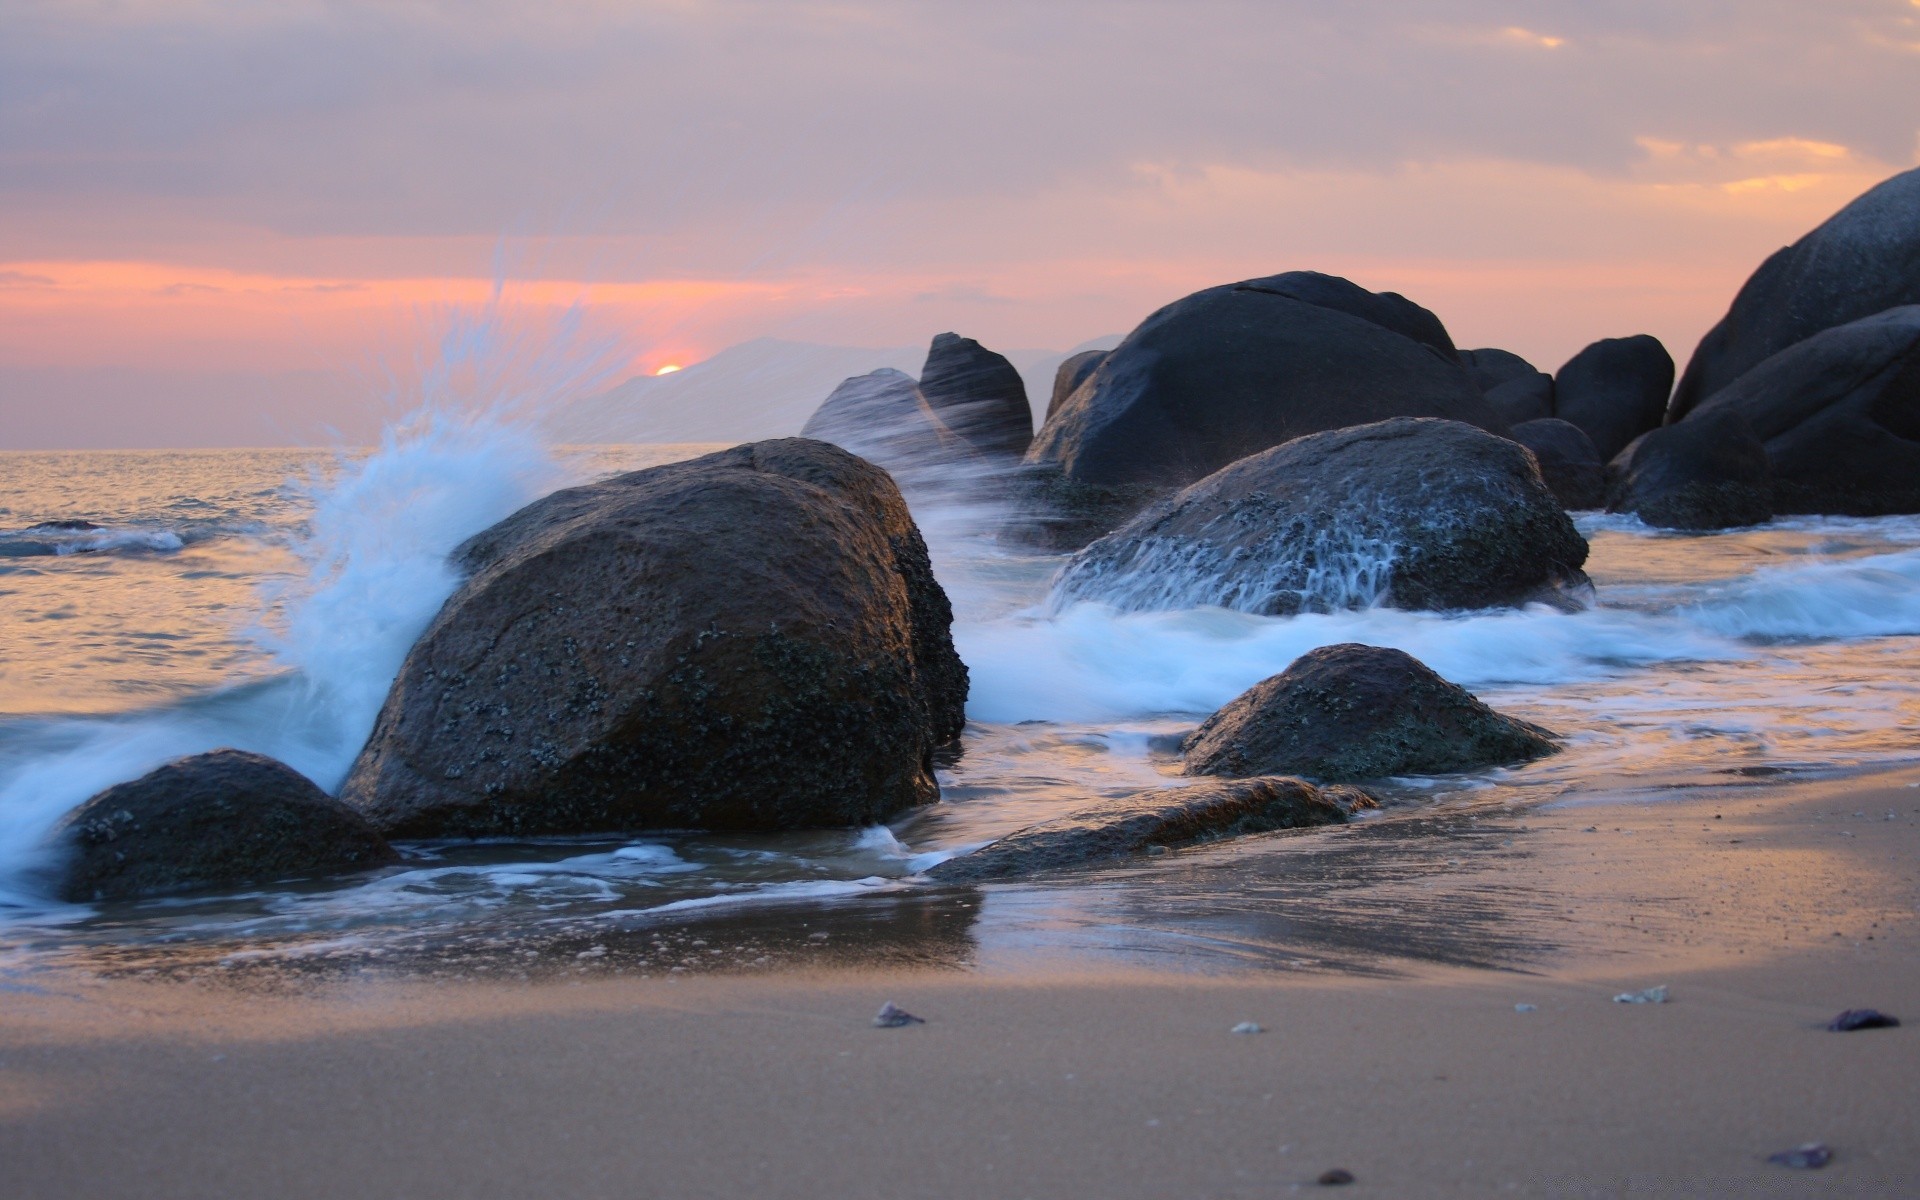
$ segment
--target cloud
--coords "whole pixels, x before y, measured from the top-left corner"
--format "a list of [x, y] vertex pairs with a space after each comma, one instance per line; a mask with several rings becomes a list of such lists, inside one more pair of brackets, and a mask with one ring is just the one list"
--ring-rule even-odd
[[26, 288], [51, 287], [56, 285], [55, 279], [46, 275], [10, 270], [0, 270], [0, 287], [11, 288]]

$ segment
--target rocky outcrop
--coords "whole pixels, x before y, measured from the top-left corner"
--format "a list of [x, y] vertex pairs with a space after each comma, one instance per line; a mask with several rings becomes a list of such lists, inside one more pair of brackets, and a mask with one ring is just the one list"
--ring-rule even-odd
[[1603, 461], [1611, 458], [1636, 437], [1662, 424], [1674, 378], [1674, 361], [1657, 338], [1645, 334], [1600, 340], [1586, 347], [1563, 366], [1553, 381], [1553, 416], [1578, 426], [1590, 439]]
[[1828, 513], [1866, 515], [1920, 512], [1920, 305], [1908, 305], [1815, 334], [1760, 363], [1700, 405], [1674, 429], [1720, 414], [1737, 414], [1762, 441], [1771, 467], [1773, 511], [1780, 513]]
[[1466, 609], [1544, 601], [1565, 605], [1581, 603], [1587, 546], [1542, 478], [1532, 455], [1512, 441], [1457, 422], [1405, 418], [1305, 437], [1242, 460], [1159, 503], [1073, 557], [1055, 584], [1054, 601], [1095, 600], [1129, 610], [1169, 610], [1214, 605], [1256, 613], [1287, 614], [1381, 604], [1410, 609]]
[[1109, 351], [1089, 349], [1065, 358], [1056, 371], [1052, 393], [1046, 415], [1049, 419], [1093, 372], [1107, 356]]
[[914, 378], [890, 367], [843, 381], [807, 421], [800, 436], [828, 442], [893, 471], [945, 464], [966, 457], [972, 452], [967, 442], [947, 427], [928, 404]]
[[967, 677], [950, 640], [951, 609], [930, 568], [924, 543], [891, 479], [876, 467], [824, 442], [790, 439], [756, 443], [559, 492], [529, 506], [462, 546], [455, 559], [469, 575], [409, 653], [342, 795], [392, 836], [515, 836], [674, 827], [760, 831], [870, 823], [936, 796], [931, 753], [961, 732]]
[[1180, 788], [1150, 790], [1020, 830], [973, 853], [938, 864], [925, 873], [940, 882], [977, 882], [1115, 862], [1159, 848], [1167, 849], [1231, 836], [1342, 823], [1355, 811], [1377, 807], [1376, 801], [1358, 789], [1345, 787], [1320, 788], [1296, 778], [1261, 778], [1240, 780], [1215, 780]]
[[1097, 487], [1184, 487], [1239, 459], [1306, 435], [1403, 416], [1451, 418], [1503, 433], [1506, 426], [1487, 405], [1434, 315], [1394, 293], [1373, 294], [1341, 278], [1297, 272], [1207, 289], [1169, 305], [1145, 319], [1050, 417], [1035, 440], [1028, 461], [1056, 466], [1067, 484]]
[[1591, 441], [1581, 429], [1566, 421], [1548, 418], [1523, 422], [1513, 426], [1509, 437], [1533, 452], [1544, 480], [1565, 508], [1576, 511], [1602, 508], [1606, 497], [1605, 465]]
[[106, 789], [66, 816], [54, 830], [55, 894], [70, 902], [109, 901], [350, 872], [393, 862], [397, 856], [365, 818], [286, 765], [255, 753], [223, 749], [172, 761], [135, 780]]
[[1182, 746], [1188, 775], [1256, 776], [1289, 774], [1324, 782], [1360, 781], [1391, 776], [1453, 773], [1532, 760], [1557, 751], [1548, 730], [1496, 712], [1401, 650], [1343, 643], [1316, 649], [1246, 692], [1212, 715]]
[[1489, 389], [1484, 396], [1485, 401], [1500, 419], [1511, 425], [1537, 420], [1551, 418], [1554, 410], [1554, 381], [1552, 377], [1538, 371], [1509, 379]]
[[1480, 348], [1459, 351], [1458, 356], [1476, 385], [1484, 392], [1514, 380], [1540, 374], [1533, 364], [1519, 355], [1500, 348]]
[[983, 347], [977, 341], [948, 332], [934, 337], [918, 383], [921, 393], [936, 416], [979, 454], [1017, 458], [1025, 453], [1033, 436], [1032, 414], [1021, 375], [1004, 356]]
[[1651, 525], [1682, 530], [1707, 530], [1760, 524], [1773, 516], [1771, 474], [1767, 450], [1743, 416], [1733, 411], [1697, 412], [1687, 420], [1652, 431], [1637, 442], [1613, 486], [1608, 505], [1610, 511], [1632, 513]]
[[1669, 420], [1678, 420], [1766, 359], [1822, 331], [1853, 322], [1894, 307], [1920, 304], [1920, 171], [1902, 172], [1871, 189], [1791, 246], [1772, 254], [1742, 287], [1725, 317], [1701, 340], [1674, 395]]

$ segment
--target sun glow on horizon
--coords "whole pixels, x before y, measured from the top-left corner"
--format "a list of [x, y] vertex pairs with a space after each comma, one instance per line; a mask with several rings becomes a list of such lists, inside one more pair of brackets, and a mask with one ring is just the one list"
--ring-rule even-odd
[[670, 364], [659, 366], [653, 373], [656, 377], [663, 376], [681, 371], [684, 368], [678, 364]]

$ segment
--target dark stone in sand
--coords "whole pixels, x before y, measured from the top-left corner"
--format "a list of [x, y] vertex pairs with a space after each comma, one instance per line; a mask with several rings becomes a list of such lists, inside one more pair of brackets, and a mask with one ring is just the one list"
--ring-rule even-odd
[[354, 871], [395, 861], [395, 854], [364, 817], [282, 763], [254, 753], [223, 749], [172, 761], [135, 780], [106, 789], [66, 816], [52, 834], [61, 856], [54, 890], [63, 900], [77, 902], [124, 899]]
[[1829, 1031], [1846, 1032], [1866, 1029], [1889, 1028], [1899, 1027], [1901, 1023], [1897, 1018], [1873, 1009], [1850, 1009], [1841, 1013], [1825, 1026]]
[[1078, 485], [1183, 487], [1249, 455], [1302, 436], [1399, 416], [1450, 417], [1504, 433], [1505, 425], [1485, 402], [1434, 315], [1394, 293], [1373, 294], [1343, 279], [1310, 272], [1297, 272], [1207, 289], [1149, 315], [1049, 418], [1035, 439], [1029, 461], [1057, 464], [1067, 481]]
[[1351, 787], [1320, 788], [1296, 778], [1214, 780], [1179, 788], [1150, 790], [1019, 830], [973, 853], [938, 864], [925, 873], [940, 882], [976, 882], [1112, 861], [1150, 851], [1236, 835], [1344, 823], [1354, 810], [1377, 807], [1371, 796]]
[[1499, 418], [1511, 425], [1553, 417], [1554, 407], [1554, 382], [1552, 377], [1539, 371], [1504, 382], [1488, 390], [1483, 397]]
[[1497, 712], [1401, 650], [1355, 644], [1317, 648], [1224, 706], [1187, 738], [1182, 748], [1188, 775], [1250, 776], [1288, 774], [1329, 782], [1450, 773], [1528, 761], [1557, 751], [1549, 731]]
[[901, 371], [885, 368], [843, 381], [804, 425], [801, 436], [828, 442], [892, 470], [950, 462], [967, 457], [972, 452], [966, 441], [947, 427], [928, 405], [916, 381]]
[[1677, 420], [1768, 358], [1816, 334], [1897, 306], [1920, 304], [1920, 170], [1909, 170], [1875, 186], [1800, 240], [1769, 257], [1740, 290], [1727, 315], [1701, 340], [1673, 397], [1670, 420]]
[[1477, 608], [1543, 601], [1574, 607], [1589, 584], [1580, 571], [1588, 549], [1523, 446], [1458, 422], [1404, 418], [1301, 438], [1235, 463], [1154, 506], [1073, 557], [1056, 583], [1056, 601], [1097, 600], [1125, 610], [1169, 610], [1212, 605], [1265, 614], [1329, 611], [1379, 602], [1405, 609]]
[[1355, 1176], [1349, 1171], [1339, 1168], [1324, 1171], [1317, 1179], [1317, 1183], [1322, 1186], [1341, 1186], [1355, 1183]]
[[1033, 435], [1032, 414], [1021, 375], [1004, 356], [983, 347], [977, 341], [948, 332], [934, 337], [918, 383], [922, 396], [942, 423], [961, 437], [979, 454], [1018, 457], [1025, 453]]
[[1484, 392], [1514, 380], [1542, 374], [1532, 363], [1515, 353], [1500, 348], [1480, 348], [1459, 351], [1458, 356], [1477, 386]]
[[1773, 516], [1768, 455], [1757, 435], [1737, 412], [1699, 413], [1688, 420], [1650, 432], [1638, 441], [1613, 487], [1608, 504], [1609, 511], [1633, 513], [1650, 525], [1683, 530], [1708, 530], [1761, 524]]
[[390, 834], [409, 836], [514, 836], [678, 827], [755, 831], [868, 824], [937, 796], [931, 754], [961, 732], [968, 676], [950, 641], [951, 606], [931, 571], [925, 546], [893, 481], [878, 468], [824, 442], [790, 438], [757, 443], [552, 494], [465, 543], [455, 558], [470, 575], [411, 650], [342, 795]]
[[1765, 360], [1697, 406], [1678, 429], [1715, 415], [1738, 414], [1762, 440], [1772, 469], [1774, 512], [1864, 515], [1920, 512], [1920, 305], [1908, 305], [1820, 332]]
[[1560, 369], [1553, 383], [1553, 415], [1580, 427], [1592, 441], [1604, 463], [1638, 436], [1662, 424], [1674, 378], [1674, 363], [1664, 346], [1656, 338], [1645, 334], [1600, 340], [1586, 347]]
[[1513, 427], [1509, 437], [1532, 451], [1545, 481], [1564, 507], [1570, 510], [1598, 509], [1604, 505], [1606, 493], [1606, 474], [1604, 462], [1591, 441], [1580, 428], [1566, 421], [1550, 418], [1523, 422]]
[[1831, 1163], [1833, 1156], [1832, 1151], [1824, 1144], [1815, 1142], [1805, 1144], [1769, 1155], [1767, 1161], [1773, 1164], [1798, 1169], [1820, 1169]]
[[1063, 361], [1057, 369], [1046, 417], [1050, 418], [1094, 371], [1110, 352], [1101, 350], [1091, 350], [1074, 354]]

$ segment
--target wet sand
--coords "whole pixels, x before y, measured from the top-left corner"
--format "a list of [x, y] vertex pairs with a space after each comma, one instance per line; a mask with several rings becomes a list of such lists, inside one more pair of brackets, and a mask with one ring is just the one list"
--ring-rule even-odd
[[[61, 971], [32, 976], [0, 996], [0, 1173], [8, 1197], [1255, 1197], [1311, 1190], [1323, 1170], [1351, 1170], [1353, 1195], [1916, 1194], [1920, 1186], [1920, 795], [1907, 774], [1743, 789], [1650, 803], [1564, 804], [1515, 815], [1497, 835], [1525, 852], [1470, 857], [1448, 876], [1383, 882], [1381, 895], [1329, 897], [1382, 923], [1444, 925], [1453, 906], [1527, 905], [1525, 928], [1556, 931], [1550, 949], [1504, 970], [1390, 958], [1372, 969], [1144, 970], [1084, 956], [1031, 954], [959, 967], [876, 966], [599, 977], [588, 960], [558, 979], [520, 985], [349, 973], [267, 990], [200, 976], [162, 980]], [[1907, 1027], [1835, 1035], [1819, 1027], [1839, 1010], [1866, 1005], [1909, 1018]], [[1764, 1162], [1767, 1153], [1817, 1139], [1836, 1153], [1822, 1172], [1793, 1171]], [[928, 1019], [905, 1029], [873, 1029], [869, 1018], [888, 999]], [[1672, 989], [1665, 1005], [1614, 1004], [1613, 994], [1661, 983]], [[1269, 1032], [1231, 1034], [1245, 1020]]]

